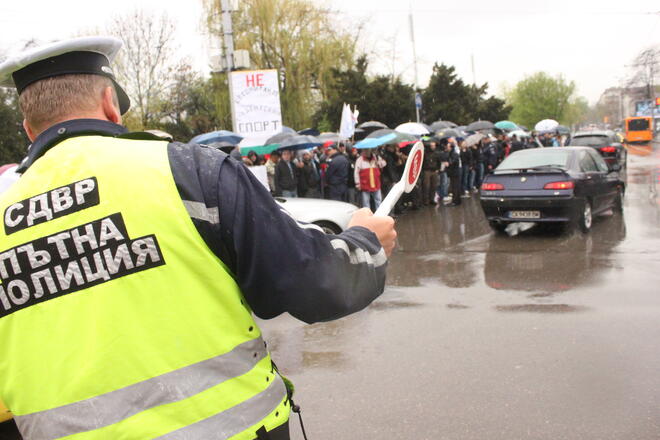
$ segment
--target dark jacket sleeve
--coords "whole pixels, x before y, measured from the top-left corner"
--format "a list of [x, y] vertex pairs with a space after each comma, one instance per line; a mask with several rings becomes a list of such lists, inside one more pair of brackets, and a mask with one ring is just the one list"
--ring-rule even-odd
[[229, 268], [241, 289], [246, 300], [256, 315], [265, 320], [286, 312], [308, 323], [335, 319], [363, 309], [384, 291], [387, 258], [376, 236], [365, 228], [354, 227], [338, 235], [327, 235], [317, 226], [297, 222], [277, 204], [269, 193], [256, 179], [246, 167], [216, 150], [198, 146], [171, 144], [169, 153], [171, 166], [177, 187], [184, 201], [190, 201], [207, 210], [211, 215], [191, 216], [200, 233], [209, 246]]

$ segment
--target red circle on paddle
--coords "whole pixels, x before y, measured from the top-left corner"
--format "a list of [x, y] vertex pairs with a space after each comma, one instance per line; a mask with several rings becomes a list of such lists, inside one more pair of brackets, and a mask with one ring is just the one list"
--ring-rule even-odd
[[413, 158], [409, 172], [408, 181], [409, 185], [414, 185], [421, 171], [422, 160], [423, 150], [417, 150]]

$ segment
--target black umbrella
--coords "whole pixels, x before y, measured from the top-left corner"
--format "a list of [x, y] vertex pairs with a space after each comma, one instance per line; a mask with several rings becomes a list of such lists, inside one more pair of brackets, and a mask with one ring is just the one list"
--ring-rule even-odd
[[493, 129], [495, 127], [493, 123], [489, 121], [476, 121], [466, 126], [466, 131], [476, 131]]
[[356, 128], [354, 132], [353, 138], [356, 140], [361, 140], [365, 138], [369, 133], [369, 131], [360, 128]]
[[369, 132], [380, 129], [384, 129], [389, 128], [388, 126], [381, 122], [377, 121], [367, 121], [358, 125], [357, 128], [362, 129], [368, 132]]
[[296, 136], [296, 133], [285, 132], [281, 132], [267, 139], [264, 145], [280, 144], [281, 142], [290, 137], [295, 136]]
[[313, 148], [322, 145], [322, 142], [317, 138], [313, 136], [303, 135], [295, 135], [287, 138], [283, 140], [277, 150], [299, 150]]
[[465, 135], [464, 134], [455, 129], [447, 128], [437, 132], [436, 137], [439, 139], [441, 139], [453, 137], [462, 137]]
[[303, 135], [318, 136], [321, 134], [320, 133], [317, 129], [311, 128], [308, 128], [298, 131], [298, 134]]
[[430, 126], [430, 131], [435, 132], [441, 131], [441, 130], [449, 128], [452, 128], [449, 121], [435, 121], [437, 122], [433, 122]]

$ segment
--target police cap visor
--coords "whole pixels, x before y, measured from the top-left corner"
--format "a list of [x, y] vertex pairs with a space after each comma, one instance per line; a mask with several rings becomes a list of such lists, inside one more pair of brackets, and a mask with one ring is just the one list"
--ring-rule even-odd
[[116, 81], [112, 70], [109, 64], [108, 58], [104, 55], [96, 52], [82, 51], [74, 51], [55, 56], [35, 62], [11, 74], [19, 94], [28, 86], [33, 83], [43, 79], [69, 74], [94, 74], [103, 76], [111, 80], [114, 86], [118, 96], [119, 105], [121, 114], [126, 113], [130, 107], [130, 100], [125, 92]]

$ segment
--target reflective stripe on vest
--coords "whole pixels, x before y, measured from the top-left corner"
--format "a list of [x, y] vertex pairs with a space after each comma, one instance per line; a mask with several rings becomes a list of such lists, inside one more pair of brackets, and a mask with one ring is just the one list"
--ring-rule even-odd
[[[14, 418], [25, 438], [54, 439], [96, 429], [116, 423], [135, 414], [157, 406], [174, 402], [187, 398], [249, 371], [268, 354], [264, 342], [260, 337], [240, 345], [230, 352], [108, 393], [61, 407]], [[282, 396], [278, 395], [275, 401], [269, 399], [271, 405], [268, 412], [278, 404]]]
[[270, 430], [288, 421], [289, 412], [284, 385], [275, 371], [257, 326], [234, 279], [201, 238], [190, 217], [217, 222], [219, 213], [196, 202], [182, 202], [174, 183], [164, 142], [128, 140], [97, 136], [69, 138], [48, 151], [0, 199], [0, 212], [4, 223], [0, 229], [0, 398], [13, 413], [25, 438], [46, 440], [64, 437], [73, 440], [119, 438], [209, 438], [205, 430], [215, 430], [214, 438], [251, 439], [262, 425]]

